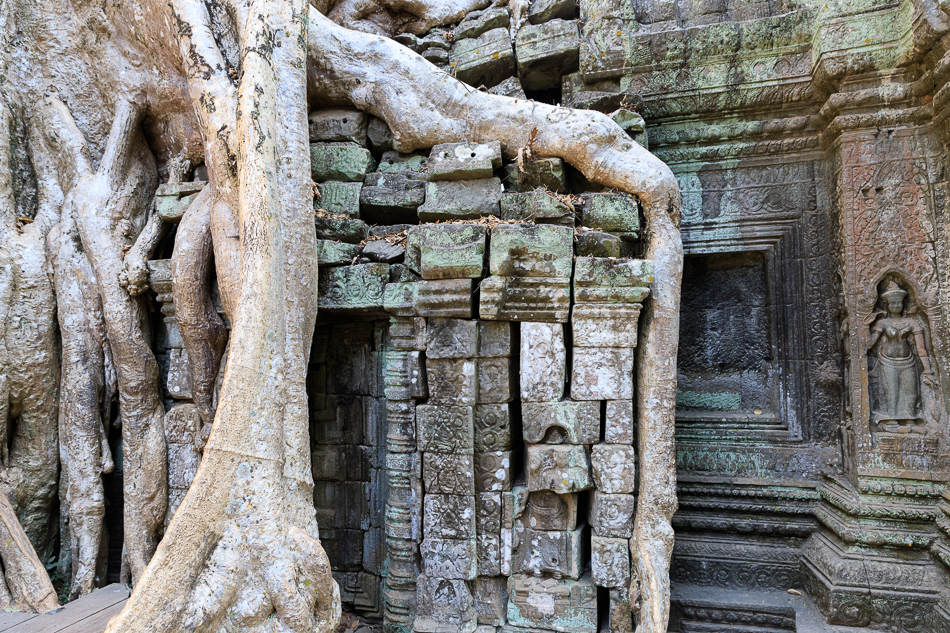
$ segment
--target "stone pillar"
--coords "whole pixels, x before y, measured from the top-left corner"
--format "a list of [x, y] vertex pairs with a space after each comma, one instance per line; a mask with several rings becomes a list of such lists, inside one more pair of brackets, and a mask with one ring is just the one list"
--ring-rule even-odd
[[945, 394], [948, 381], [946, 327], [947, 275], [946, 244], [935, 228], [939, 208], [934, 199], [944, 185], [930, 181], [940, 159], [938, 146], [926, 129], [914, 125], [910, 110], [868, 115], [867, 92], [834, 94], [826, 110], [833, 118], [825, 136], [830, 148], [841, 242], [842, 315], [841, 342], [844, 354], [846, 395], [841, 437], [846, 476], [828, 476], [819, 489], [821, 499], [815, 514], [823, 526], [803, 547], [804, 583], [831, 624], [904, 630], [930, 630], [939, 597], [939, 571], [927, 549], [934, 541], [940, 491], [950, 472]]
[[416, 447], [414, 390], [418, 393], [421, 368], [419, 362], [420, 352], [425, 349], [425, 320], [417, 317], [398, 316], [391, 319], [390, 340], [392, 348], [386, 355], [385, 395], [387, 402], [386, 467], [388, 482], [385, 516], [385, 528], [388, 564], [384, 593], [384, 628], [387, 633], [411, 633], [415, 607], [416, 581], [419, 573], [418, 556], [418, 544], [421, 539], [421, 525], [422, 497], [420, 464]]

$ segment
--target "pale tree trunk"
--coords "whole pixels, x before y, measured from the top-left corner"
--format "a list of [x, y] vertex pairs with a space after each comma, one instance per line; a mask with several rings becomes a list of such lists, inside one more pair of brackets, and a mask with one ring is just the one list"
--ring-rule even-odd
[[[58, 224], [52, 228], [47, 238], [47, 246], [56, 290], [57, 312], [61, 343], [61, 361], [60, 406], [58, 423], [62, 472], [60, 482], [62, 503], [61, 508], [67, 533], [60, 535], [71, 558], [70, 600], [89, 593], [95, 588], [96, 575], [103, 559], [105, 500], [101, 474], [113, 471], [113, 463], [107, 435], [110, 390], [107, 384], [107, 343], [101, 303], [95, 275], [82, 247], [71, 205], [64, 209]], [[81, 153], [60, 155], [47, 144], [43, 134], [37, 131], [30, 137], [37, 153], [51, 157], [44, 169], [37, 169], [41, 200], [46, 196], [62, 208], [64, 195], [59, 184], [59, 177], [76, 178], [75, 164], [90, 170], [87, 158]], [[75, 136], [73, 143], [82, 147], [81, 139]]]
[[85, 159], [85, 141], [64, 106], [52, 98], [45, 109], [44, 129], [48, 144], [70, 165], [63, 171], [73, 177], [66, 187], [67, 193], [63, 214], [75, 219], [83, 251], [94, 274], [107, 336], [117, 376], [123, 439], [124, 507], [124, 530], [126, 550], [134, 581], [141, 576], [159, 539], [167, 502], [166, 454], [163, 427], [164, 412], [158, 381], [158, 367], [151, 350], [147, 330], [147, 318], [140, 301], [133, 298], [120, 284], [124, 247], [131, 246], [146, 222], [146, 214], [156, 182], [154, 161], [138, 128], [140, 110], [125, 101], [118, 107], [105, 153], [96, 172]]
[[[11, 111], [4, 105], [0, 110], [0, 228], [0, 357], [0, 469], [5, 484], [11, 487], [10, 495], [22, 526], [41, 558], [46, 561], [52, 553], [54, 534], [53, 520], [59, 461], [56, 423], [59, 381], [59, 354], [55, 325], [55, 298], [45, 244], [47, 234], [58, 216], [58, 203], [46, 196], [38, 201], [35, 218], [17, 218], [12, 179], [13, 168], [11, 164], [13, 124]], [[43, 155], [27, 156], [21, 154], [21, 159], [42, 166]]]
[[[212, 192], [218, 204], [228, 204], [236, 181], [238, 221], [240, 228], [240, 294], [232, 313], [232, 339], [215, 423], [194, 483], [173, 519], [153, 561], [123, 612], [110, 623], [108, 631], [223, 630], [231, 626], [245, 630], [321, 631], [333, 629], [339, 616], [339, 595], [318, 537], [310, 474], [305, 374], [316, 313], [315, 233], [311, 214], [305, 83], [306, 4], [259, 1], [246, 9], [234, 8], [242, 48], [241, 77], [236, 94], [227, 77], [204, 71], [223, 67], [202, 6], [175, 4], [183, 47], [190, 55], [189, 83], [203, 126]], [[230, 112], [242, 113], [225, 132], [217, 118]], [[226, 149], [239, 156], [234, 173]], [[217, 261], [219, 276], [225, 262]]]

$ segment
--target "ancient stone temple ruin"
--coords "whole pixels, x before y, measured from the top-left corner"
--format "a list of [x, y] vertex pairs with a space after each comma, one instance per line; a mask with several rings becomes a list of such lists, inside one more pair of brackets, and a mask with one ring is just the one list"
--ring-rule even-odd
[[[359, 112], [334, 110], [311, 113], [313, 176], [318, 188], [319, 317], [307, 376], [316, 503], [321, 536], [347, 609], [402, 630], [439, 633], [505, 626], [577, 633], [596, 632], [604, 620], [615, 630], [629, 630], [632, 622], [628, 593], [631, 577], [629, 543], [636, 503], [636, 452], [634, 448], [634, 365], [640, 311], [653, 283], [652, 262], [636, 258], [641, 228], [637, 199], [620, 193], [569, 194], [566, 165], [559, 159], [535, 159], [520, 176], [515, 165], [503, 170], [499, 144], [445, 144], [411, 156], [385, 150], [378, 162], [364, 146], [368, 118]], [[150, 261], [152, 283], [163, 306], [169, 392], [180, 428], [168, 424], [171, 512], [201, 459], [193, 444], [201, 426], [191, 398], [189, 361], [178, 336], [168, 287], [168, 260]], [[156, 204], [173, 221], [202, 183], [165, 184]], [[366, 221], [407, 220], [407, 224], [368, 226]]]
[[[402, 633], [950, 633], [950, 2], [943, 0], [505, 0], [315, 2], [310, 33], [251, 48], [229, 1], [174, 2], [184, 69], [148, 98], [202, 120], [185, 125], [153, 104], [133, 117], [135, 96], [94, 117], [85, 93], [65, 80], [74, 60], [7, 104], [7, 74], [0, 80], [0, 234], [0, 508], [0, 608], [43, 612], [111, 583], [143, 583], [109, 631], [177, 630]], [[293, 93], [279, 73], [247, 90], [254, 54], [299, 70], [299, 144], [275, 132], [293, 108], [268, 116], [265, 95]], [[165, 600], [152, 560], [175, 565], [183, 556], [161, 549], [186, 519], [203, 529], [188, 587]], [[78, 203], [52, 173], [90, 188], [108, 175], [122, 200], [139, 199], [139, 215], [104, 214], [111, 241], [90, 238], [102, 199]], [[256, 206], [254, 194], [279, 189], [284, 164], [310, 163], [302, 208], [275, 194]], [[193, 507], [198, 483], [233, 494], [213, 507], [223, 516], [246, 501], [252, 511], [205, 525]], [[256, 144], [272, 153], [255, 181], [253, 143], [225, 138], [246, 115], [262, 128]], [[315, 623], [290, 627], [282, 592], [291, 586], [309, 598]], [[202, 482], [199, 466], [224, 445], [236, 464], [227, 481]], [[259, 328], [262, 370], [235, 335], [241, 318]], [[310, 347], [299, 367], [264, 344], [281, 338]], [[84, 43], [116, 20], [81, 10]], [[271, 311], [253, 321], [238, 300], [258, 293]], [[224, 414], [279, 424], [220, 430]], [[0, 610], [0, 631], [23, 633], [33, 624]], [[280, 61], [291, 41], [307, 41], [304, 63]], [[144, 150], [146, 169], [116, 176], [134, 150]], [[221, 63], [202, 63], [201, 25]], [[128, 66], [145, 76], [154, 55], [136, 53]], [[310, 299], [317, 317], [280, 320]], [[282, 204], [286, 251], [270, 231]], [[129, 358], [143, 360], [142, 380], [130, 382]], [[248, 394], [224, 394], [250, 375]], [[0, 68], [20, 64], [0, 49]], [[46, 43], [56, 60], [67, 44]], [[267, 591], [241, 593], [262, 579]], [[28, 20], [10, 32], [41, 28]]]

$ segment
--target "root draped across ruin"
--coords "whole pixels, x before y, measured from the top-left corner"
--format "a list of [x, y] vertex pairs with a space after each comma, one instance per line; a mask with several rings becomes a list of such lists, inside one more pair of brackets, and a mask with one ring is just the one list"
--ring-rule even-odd
[[[592, 181], [639, 195], [646, 216], [647, 258], [655, 260], [655, 282], [643, 322], [638, 367], [640, 494], [632, 549], [636, 568], [634, 592], [641, 602], [639, 632], [658, 633], [666, 629], [669, 606], [670, 519], [676, 506], [672, 432], [682, 248], [678, 237], [679, 191], [671, 172], [604, 115], [487, 94], [468, 87], [390, 39], [346, 29], [300, 2], [289, 0], [144, 2], [130, 21], [114, 6], [92, 16], [93, 8], [51, 8], [53, 21], [72, 10], [101, 30], [103, 45], [65, 43], [45, 30], [47, 51], [34, 51], [51, 78], [54, 57], [68, 69], [84, 69], [62, 98], [54, 94], [36, 112], [50, 152], [57, 156], [56, 183], [63, 193], [58, 227], [50, 237], [68, 377], [63, 393], [78, 394], [62, 413], [68, 474], [76, 596], [90, 590], [101, 538], [101, 473], [111, 469], [106, 434], [110, 365], [115, 367], [123, 437], [125, 488], [125, 537], [135, 590], [122, 613], [111, 622], [108, 631], [327, 631], [336, 626], [340, 595], [320, 542], [313, 503], [305, 378], [316, 313], [316, 263], [307, 130], [308, 105], [352, 105], [386, 121], [401, 152], [456, 141], [500, 141], [509, 157], [530, 143], [535, 156], [564, 158]], [[195, 371], [195, 400], [203, 421], [215, 420], [195, 482], [158, 543], [165, 516], [166, 469], [161, 396], [141, 300], [143, 262], [161, 224], [149, 213], [159, 171], [174, 155], [205, 163], [210, 180], [184, 216], [173, 258], [176, 315]], [[212, 261], [225, 314], [233, 329], [217, 410], [212, 392], [227, 334], [209, 298]], [[443, 23], [484, 2], [459, 1], [445, 14], [422, 11], [420, 25]], [[32, 85], [23, 72], [24, 100], [37, 99], [49, 87]], [[0, 301], [6, 306], [4, 279], [0, 273]]]

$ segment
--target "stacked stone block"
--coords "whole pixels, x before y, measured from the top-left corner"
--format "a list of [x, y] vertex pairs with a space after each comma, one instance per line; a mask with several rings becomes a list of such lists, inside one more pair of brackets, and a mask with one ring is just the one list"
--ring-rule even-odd
[[[434, 147], [427, 156], [394, 152], [377, 122], [343, 110], [312, 118], [314, 179], [319, 181], [320, 198], [315, 201], [319, 237], [320, 313], [325, 320], [364, 319], [364, 326], [332, 325], [325, 347], [342, 349], [334, 333], [366, 326], [365, 321], [389, 314], [388, 327], [373, 327], [368, 348], [350, 350], [349, 357], [371, 356], [360, 376], [339, 352], [314, 355], [315, 471], [324, 534], [346, 604], [369, 615], [361, 583], [372, 559], [383, 577], [383, 629], [391, 633], [593, 633], [603, 621], [615, 631], [626, 631], [631, 623], [625, 588], [630, 582], [629, 546], [634, 508], [633, 353], [640, 302], [647, 296], [650, 263], [618, 258], [639, 237], [636, 200], [614, 193], [567, 197], [577, 186], [562, 160], [550, 158], [521, 161], [518, 167], [503, 165], [500, 143], [451, 143]], [[376, 432], [366, 429], [360, 439], [337, 430], [337, 438], [318, 425], [355, 415], [344, 397], [356, 392], [375, 404]], [[500, 26], [507, 12], [495, 7], [471, 18], [456, 42], [508, 29]], [[552, 20], [567, 20], [573, 4], [535, 2], [531, 24], [549, 30]], [[349, 507], [385, 489], [384, 523], [372, 524], [373, 507]], [[593, 234], [594, 247], [586, 249], [576, 237], [576, 222], [590, 224], [579, 235]], [[444, 50], [405, 34], [405, 44], [422, 50]], [[361, 447], [369, 462], [354, 459]], [[342, 490], [353, 482], [365, 487]]]
[[419, 574], [419, 544], [422, 534], [422, 500], [421, 467], [416, 450], [416, 423], [415, 398], [425, 397], [425, 378], [422, 358], [426, 345], [426, 322], [421, 317], [391, 317], [389, 332], [391, 346], [386, 352], [385, 362], [386, 434], [386, 466], [388, 490], [385, 511], [385, 525], [387, 564], [387, 574], [384, 594], [385, 626], [386, 633], [407, 633], [412, 630], [415, 607], [416, 581]]

